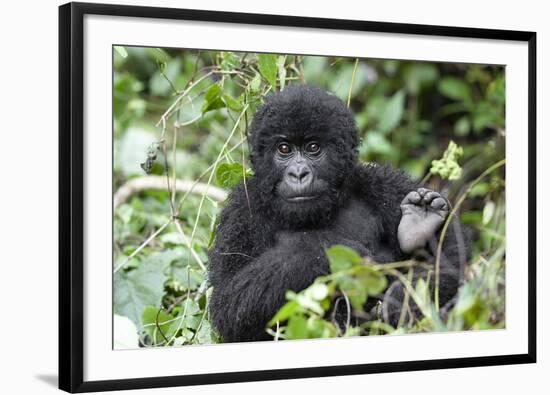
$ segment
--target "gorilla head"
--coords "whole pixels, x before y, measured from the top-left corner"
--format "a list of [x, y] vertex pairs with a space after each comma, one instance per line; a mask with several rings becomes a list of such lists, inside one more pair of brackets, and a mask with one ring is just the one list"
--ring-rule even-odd
[[339, 99], [316, 87], [293, 85], [281, 92], [271, 95], [258, 110], [251, 125], [252, 141], [251, 161], [258, 183], [259, 200], [284, 227], [296, 228], [318, 224], [329, 218], [342, 199], [343, 183], [357, 161], [358, 136], [353, 115]]

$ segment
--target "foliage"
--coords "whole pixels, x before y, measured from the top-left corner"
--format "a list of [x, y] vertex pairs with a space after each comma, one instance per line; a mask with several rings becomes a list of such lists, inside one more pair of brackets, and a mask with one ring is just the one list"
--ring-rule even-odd
[[[466, 270], [465, 283], [452, 310], [437, 313], [427, 282], [409, 284], [410, 297], [421, 309], [423, 318], [391, 328], [375, 316], [360, 325], [350, 324], [343, 328], [336, 325], [330, 313], [337, 302], [349, 304], [349, 309], [359, 311], [369, 298], [387, 287], [388, 278], [419, 263], [400, 262], [383, 266], [360, 258], [353, 250], [337, 245], [327, 251], [332, 273], [318, 279], [307, 289], [299, 293], [287, 292], [288, 302], [270, 322], [273, 337], [289, 339], [450, 330], [499, 328], [504, 326], [505, 216], [504, 174], [502, 169], [492, 172], [466, 191], [466, 185], [504, 157], [504, 107], [505, 79], [503, 67], [494, 66], [308, 56], [149, 48], [117, 46], [113, 48], [114, 70], [114, 191], [129, 180], [149, 174], [166, 177], [165, 190], [142, 190], [114, 209], [114, 289], [115, 343], [122, 348], [135, 346], [136, 330], [140, 346], [175, 346], [219, 342], [208, 321], [207, 250], [214, 239], [218, 215], [224, 203], [215, 200], [207, 191], [214, 187], [229, 189], [253, 175], [248, 162], [248, 124], [267, 94], [300, 82], [321, 86], [348, 102], [355, 113], [362, 142], [359, 151], [360, 160], [393, 164], [447, 194], [452, 204], [462, 197], [461, 220], [478, 232], [474, 256]], [[207, 193], [175, 191], [175, 179], [201, 182]]]

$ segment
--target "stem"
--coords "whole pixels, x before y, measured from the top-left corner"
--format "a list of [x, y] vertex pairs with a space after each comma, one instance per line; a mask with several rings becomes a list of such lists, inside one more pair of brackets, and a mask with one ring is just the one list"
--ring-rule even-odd
[[173, 110], [180, 101], [197, 85], [203, 80], [207, 78], [211, 75], [214, 74], [214, 71], [211, 71], [201, 77], [194, 82], [179, 95], [179, 96], [165, 112], [155, 126], [157, 126], [160, 124], [165, 122], [166, 118], [168, 118], [171, 114]]
[[[212, 181], [215, 170], [229, 143], [237, 129], [241, 119], [248, 108], [248, 105], [246, 105], [241, 112], [232, 130], [221, 149], [215, 161], [212, 166], [212, 170], [210, 173], [208, 180], [206, 184], [207, 191]], [[191, 236], [190, 245], [192, 245], [198, 224], [203, 205], [207, 194], [206, 192], [201, 198], [198, 209], [193, 228]]]
[[129, 256], [118, 266], [114, 269], [114, 274], [118, 271], [123, 267], [136, 255], [146, 246], [171, 223], [169, 221], [164, 224], [148, 238]]
[[352, 76], [348, 93], [347, 106], [349, 109], [351, 100], [352, 92], [353, 87], [356, 74], [356, 71], [358, 66], [359, 58], [356, 58], [352, 74]]
[[488, 168], [484, 172], [468, 185], [468, 186], [458, 199], [454, 207], [448, 217], [442, 229], [437, 248], [435, 267], [435, 276], [434, 299], [436, 309], [439, 310], [439, 287], [440, 265], [443, 242], [450, 223], [453, 218], [471, 190], [478, 183], [484, 178], [495, 170], [506, 164], [506, 160], [502, 159]]
[[[215, 167], [215, 162], [206, 169], [201, 173], [188, 189], [185, 193], [180, 200], [178, 204], [178, 212], [185, 200], [190, 193], [192, 193], [197, 185], [199, 185], [206, 191], [203, 193], [210, 193], [210, 189], [207, 190], [206, 184], [201, 184], [199, 181]], [[232, 152], [238, 148], [244, 143], [246, 139], [242, 139], [241, 141], [236, 144], [230, 149], [226, 152], [228, 153]], [[222, 201], [226, 198], [222, 199], [215, 199]], [[216, 188], [217, 191], [220, 188]]]
[[173, 218], [174, 223], [184, 242], [187, 246], [191, 254], [199, 266], [203, 271], [207, 271], [205, 266], [196, 252], [192, 247], [192, 245], [191, 241], [183, 231], [180, 222], [178, 218]]

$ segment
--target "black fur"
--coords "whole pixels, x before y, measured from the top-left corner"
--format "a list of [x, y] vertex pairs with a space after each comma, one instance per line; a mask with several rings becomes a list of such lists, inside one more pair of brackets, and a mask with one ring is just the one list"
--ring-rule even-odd
[[[420, 186], [404, 173], [385, 166], [357, 163], [358, 137], [353, 115], [339, 99], [317, 88], [305, 86], [290, 86], [283, 92], [272, 95], [258, 111], [251, 125], [252, 141], [251, 161], [256, 176], [232, 191], [228, 204], [222, 212], [215, 243], [209, 254], [209, 279], [213, 289], [210, 305], [210, 320], [225, 341], [246, 341], [270, 339], [265, 330], [266, 323], [285, 302], [285, 291], [289, 289], [297, 292], [307, 287], [319, 276], [330, 272], [324, 250], [334, 244], [346, 245], [379, 262], [390, 262], [408, 258], [399, 248], [397, 230], [401, 217], [400, 203], [406, 194]], [[273, 154], [277, 136], [282, 131], [299, 140], [309, 134], [315, 134], [327, 150], [327, 156], [317, 175], [325, 189], [322, 197], [307, 205], [293, 206], [277, 196], [276, 188], [282, 177], [281, 168], [274, 164]], [[444, 244], [444, 257], [442, 261], [440, 303], [444, 305], [453, 298], [459, 285], [461, 262], [468, 258], [468, 242], [466, 237], [454, 237], [455, 231], [462, 232], [458, 225], [452, 226]], [[402, 289], [395, 285], [385, 297], [385, 318], [392, 324], [396, 323], [401, 309]], [[428, 243], [427, 250], [434, 257], [437, 234], [432, 242]]]

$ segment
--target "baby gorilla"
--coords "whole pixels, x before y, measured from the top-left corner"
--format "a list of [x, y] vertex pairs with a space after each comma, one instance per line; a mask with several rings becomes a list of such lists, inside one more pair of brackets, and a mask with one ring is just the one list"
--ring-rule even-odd
[[[213, 291], [210, 301], [210, 320], [225, 341], [248, 341], [270, 339], [265, 329], [267, 323], [284, 303], [286, 290], [300, 291], [312, 284], [316, 277], [330, 273], [325, 250], [336, 243], [347, 246], [379, 263], [404, 260], [419, 252], [432, 261], [436, 251], [440, 229], [449, 214], [449, 203], [439, 193], [423, 188], [402, 172], [386, 166], [359, 163], [357, 158], [358, 136], [353, 115], [339, 99], [315, 87], [294, 85], [287, 87], [285, 91], [271, 95], [258, 110], [251, 125], [251, 162], [256, 176], [232, 191], [227, 205], [222, 213], [215, 243], [209, 254], [209, 278]], [[441, 260], [439, 300], [441, 307], [453, 299], [459, 287], [461, 268], [469, 256], [469, 244], [459, 223], [453, 223], [446, 234]], [[394, 326], [399, 320], [404, 294], [403, 285], [395, 280], [379, 298], [382, 302], [383, 319]], [[370, 297], [364, 311], [368, 313], [378, 301]], [[415, 278], [429, 276], [427, 272], [416, 272]]]

